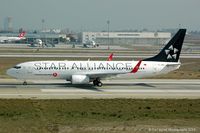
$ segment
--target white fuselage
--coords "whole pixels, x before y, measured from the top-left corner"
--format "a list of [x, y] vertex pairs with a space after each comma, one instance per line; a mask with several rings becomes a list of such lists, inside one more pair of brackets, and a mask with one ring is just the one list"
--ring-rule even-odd
[[26, 38], [24, 37], [1, 37], [0, 35], [0, 42], [11, 42], [21, 40]]
[[137, 72], [135, 73], [131, 73], [132, 69], [135, 67], [138, 62], [139, 61], [35, 61], [31, 62], [27, 62], [16, 65], [15, 67], [8, 70], [7, 69], [7, 74], [18, 79], [26, 80], [31, 79], [63, 79], [71, 81], [73, 75], [83, 75], [89, 77], [90, 82], [91, 81], [97, 77], [101, 79], [118, 75], [128, 74], [129, 75], [133, 78], [140, 78], [158, 75], [159, 74], [167, 73], [174, 70], [178, 69], [180, 67], [180, 63], [178, 62], [160, 62], [146, 61], [142, 61]]

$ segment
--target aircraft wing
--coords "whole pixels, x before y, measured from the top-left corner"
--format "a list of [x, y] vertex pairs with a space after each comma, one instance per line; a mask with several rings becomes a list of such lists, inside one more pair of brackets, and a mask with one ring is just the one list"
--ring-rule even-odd
[[[112, 74], [105, 72], [106, 73], [103, 72], [95, 73], [85, 74], [89, 77], [91, 78], [89, 79], [94, 79], [98, 78], [102, 79], [114, 77], [120, 74], [124, 74], [123, 70], [122, 72], [118, 72], [114, 74], [112, 72]], [[135, 67], [129, 72], [126, 73], [134, 73], [132, 74], [137, 73], [138, 70], [142, 61], [143, 60], [139, 60]]]
[[88, 78], [89, 76], [91, 80], [98, 78], [103, 79], [115, 77], [120, 74], [124, 74], [122, 73], [111, 74], [105, 73], [97, 73], [95, 74], [87, 74]]

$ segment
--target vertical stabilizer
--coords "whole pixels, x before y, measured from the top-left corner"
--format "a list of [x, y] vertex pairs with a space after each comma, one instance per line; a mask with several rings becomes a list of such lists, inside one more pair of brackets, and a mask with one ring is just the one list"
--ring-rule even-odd
[[160, 52], [160, 53], [155, 56], [150, 58], [144, 59], [144, 61], [153, 61], [170, 62], [178, 62], [182, 47], [184, 39], [186, 33], [186, 29], [179, 29], [179, 30], [174, 36], [166, 45]]

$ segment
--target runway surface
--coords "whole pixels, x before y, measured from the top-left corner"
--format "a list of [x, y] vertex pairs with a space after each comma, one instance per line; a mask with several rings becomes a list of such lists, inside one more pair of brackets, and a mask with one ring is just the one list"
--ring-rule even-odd
[[177, 99], [181, 98], [196, 99], [200, 98], [200, 80], [168, 80], [162, 79], [164, 80], [158, 79], [131, 79], [113, 80], [109, 80], [101, 81], [104, 83], [103, 87], [95, 87], [91, 84], [87, 85], [72, 85], [63, 81], [35, 81], [29, 82], [29, 84], [25, 86], [19, 81], [12, 79], [0, 79], [0, 98], [21, 98], [44, 99], [82, 99], [87, 98], [96, 99], [127, 98], [139, 98], [143, 99], [148, 98], [173, 98]]

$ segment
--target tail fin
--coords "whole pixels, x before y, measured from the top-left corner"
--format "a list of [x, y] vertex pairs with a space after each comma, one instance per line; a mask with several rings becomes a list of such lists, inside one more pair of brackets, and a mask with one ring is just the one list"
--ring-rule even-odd
[[169, 62], [178, 62], [182, 47], [184, 39], [186, 33], [186, 29], [179, 29], [179, 30], [174, 36], [166, 45], [160, 52], [160, 53], [153, 57], [142, 60], [144, 61], [152, 61]]
[[18, 37], [21, 38], [23, 38], [25, 36], [26, 32], [24, 31], [20, 33]]

